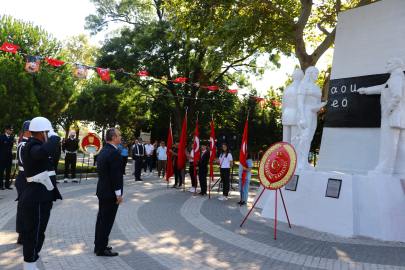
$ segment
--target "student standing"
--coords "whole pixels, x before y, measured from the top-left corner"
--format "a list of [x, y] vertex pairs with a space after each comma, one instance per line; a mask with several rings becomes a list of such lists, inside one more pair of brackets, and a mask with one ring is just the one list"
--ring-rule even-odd
[[182, 181], [183, 179], [181, 174], [181, 170], [178, 169], [177, 165], [179, 146], [180, 141], [178, 138], [175, 143], [171, 150], [169, 150], [173, 156], [173, 170], [175, 177], [175, 184], [170, 188], [174, 188], [181, 189], [182, 187]]
[[203, 196], [207, 194], [207, 180], [208, 166], [210, 155], [208, 150], [207, 152], [207, 144], [206, 142], [202, 142], [200, 143], [201, 147], [201, 152], [196, 169], [198, 169], [199, 173], [199, 179], [200, 183], [201, 191], [199, 194]]
[[186, 155], [189, 160], [189, 173], [191, 180], [192, 184], [192, 188], [187, 192], [194, 193], [197, 186], [195, 174], [194, 176], [194, 152], [193, 150], [194, 142], [191, 142], [190, 145], [189, 150], [190, 151], [186, 152]]
[[[239, 163], [239, 187], [242, 201], [240, 201], [236, 204], [245, 205], [248, 198], [248, 191], [251, 178], [251, 171], [253, 166], [253, 162], [251, 158], [251, 155], [249, 150], [247, 150], [247, 160], [246, 158], [247, 167], [243, 167], [241, 163]], [[246, 176], [244, 184], [242, 188], [242, 172], [246, 170]]]
[[146, 175], [146, 171], [148, 166], [149, 166], [150, 174], [151, 176], [152, 174], [153, 158], [154, 146], [152, 145], [150, 140], [147, 140], [147, 144], [144, 146], [145, 150], [145, 156], [144, 171], [144, 175]]
[[228, 147], [226, 143], [223, 143], [222, 146], [221, 153], [219, 157], [220, 158], [215, 161], [220, 164], [220, 173], [223, 186], [223, 196], [222, 196], [218, 199], [222, 201], [227, 200], [228, 200], [229, 189], [230, 185], [230, 169], [233, 165], [233, 160], [232, 155], [229, 151]]

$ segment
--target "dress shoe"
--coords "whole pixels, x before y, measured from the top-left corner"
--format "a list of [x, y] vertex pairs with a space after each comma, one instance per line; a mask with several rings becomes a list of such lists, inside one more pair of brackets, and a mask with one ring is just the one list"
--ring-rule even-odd
[[135, 179], [135, 181], [143, 181], [143, 180], [139, 178], [140, 179]]
[[107, 249], [103, 250], [105, 251], [99, 251], [97, 252], [97, 256], [106, 256], [108, 257], [116, 256], [120, 255], [116, 252], [111, 251]]
[[204, 193], [200, 192], [201, 193], [197, 193], [202, 196], [206, 196], [208, 194]]
[[79, 181], [75, 179], [73, 179], [72, 182], [74, 183], [78, 183]]
[[12, 190], [14, 188], [9, 187], [5, 187], [5, 189]]
[[[110, 251], [113, 249], [111, 246], [107, 246], [106, 248], [109, 252]], [[94, 253], [97, 253], [96, 249], [94, 247]]]
[[17, 241], [17, 244], [24, 244], [24, 235], [23, 234], [19, 234]]
[[0, 187], [0, 190], [5, 190], [5, 188], [4, 187]]

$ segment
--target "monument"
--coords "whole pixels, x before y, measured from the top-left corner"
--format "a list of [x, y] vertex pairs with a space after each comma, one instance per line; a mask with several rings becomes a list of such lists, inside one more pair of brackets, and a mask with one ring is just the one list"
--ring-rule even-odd
[[[302, 169], [295, 172], [300, 177], [295, 189], [285, 189], [283, 194], [292, 226], [297, 225], [346, 237], [366, 236], [389, 241], [405, 241], [405, 168], [405, 141], [404, 134], [405, 93], [403, 67], [405, 56], [405, 0], [383, 0], [369, 5], [339, 13], [330, 85], [320, 152], [316, 171]], [[267, 203], [260, 202], [264, 206], [260, 216], [267, 218], [274, 218], [274, 191], [267, 195]], [[307, 151], [298, 144], [296, 148], [303, 153]], [[308, 128], [306, 135], [309, 141], [311, 133]], [[278, 211], [282, 211], [282, 206], [278, 205]], [[280, 220], [288, 221], [281, 215]], [[301, 122], [297, 126], [302, 129]]]

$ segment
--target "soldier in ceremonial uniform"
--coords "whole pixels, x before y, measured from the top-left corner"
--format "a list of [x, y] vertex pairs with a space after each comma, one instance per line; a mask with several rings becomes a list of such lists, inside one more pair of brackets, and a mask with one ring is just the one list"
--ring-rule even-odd
[[135, 181], [144, 181], [140, 178], [143, 165], [145, 152], [145, 148], [143, 144], [142, 146], [142, 139], [140, 136], [138, 139], [138, 143], [136, 144], [135, 145], [132, 152], [132, 159], [135, 160]]
[[[17, 148], [17, 159], [19, 167], [19, 171], [15, 181], [15, 186], [17, 190], [18, 197], [21, 195], [25, 188], [27, 182], [23, 165], [22, 153], [28, 140], [31, 136], [31, 132], [29, 130], [30, 121], [25, 121], [22, 128], [23, 136], [20, 143]], [[17, 244], [24, 244], [25, 227], [22, 213], [20, 208], [17, 205], [16, 226], [16, 231], [19, 235], [18, 237]]]
[[24, 149], [22, 153], [22, 158], [27, 184], [25, 188], [18, 199], [18, 206], [22, 211], [26, 232], [24, 241], [23, 252], [24, 260], [23, 264], [24, 270], [36, 270], [36, 262], [39, 257], [38, 253], [40, 252], [45, 238], [45, 232], [53, 204], [57, 199], [62, 199], [61, 195], [57, 188], [55, 171], [53, 170], [52, 161], [50, 157], [55, 150], [60, 138], [53, 131], [50, 121], [42, 117], [32, 118], [29, 128], [31, 132], [32, 136], [25, 145]]
[[67, 139], [63, 142], [62, 149], [66, 154], [65, 159], [65, 167], [64, 182], [67, 183], [68, 181], [69, 165], [71, 165], [72, 181], [72, 182], [79, 183], [76, 179], [76, 169], [77, 155], [77, 151], [79, 148], [79, 144], [75, 137], [76, 134], [75, 131], [71, 131], [70, 134], [70, 138]]
[[[5, 134], [1, 135], [0, 138], [0, 190], [11, 189], [10, 184], [10, 177], [12, 162], [12, 151], [14, 139], [15, 138], [11, 135], [13, 131], [13, 127], [12, 125], [9, 125], [5, 126]], [[3, 178], [4, 170], [6, 170], [5, 185], [4, 187]]]

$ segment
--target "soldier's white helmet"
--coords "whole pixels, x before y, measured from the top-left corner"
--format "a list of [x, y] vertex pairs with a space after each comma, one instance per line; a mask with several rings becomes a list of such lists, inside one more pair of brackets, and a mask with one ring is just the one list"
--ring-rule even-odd
[[29, 131], [39, 132], [42, 131], [52, 131], [53, 129], [51, 123], [47, 118], [41, 117], [36, 117], [32, 119], [29, 127]]

